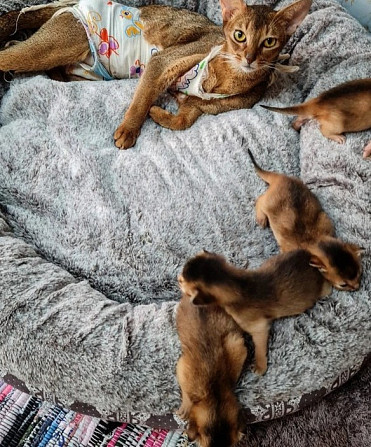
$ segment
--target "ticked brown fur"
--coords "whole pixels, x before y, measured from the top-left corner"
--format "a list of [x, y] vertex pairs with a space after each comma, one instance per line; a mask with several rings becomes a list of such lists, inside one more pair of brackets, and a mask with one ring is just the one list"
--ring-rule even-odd
[[271, 322], [275, 319], [299, 314], [312, 307], [319, 298], [328, 294], [330, 290], [328, 283], [318, 271], [309, 265], [311, 254], [304, 250], [296, 250], [291, 252], [278, 255], [269, 259], [256, 270], [246, 270], [237, 268], [227, 263], [223, 257], [212, 253], [204, 252], [189, 260], [185, 265], [179, 280], [183, 292], [195, 306], [216, 304], [223, 308], [235, 321], [242, 329], [251, 335], [255, 346], [255, 362], [254, 371], [259, 374], [264, 374], [267, 368], [267, 347]]
[[[134, 145], [148, 113], [160, 125], [177, 130], [189, 128], [202, 113], [215, 114], [235, 109], [252, 107], [263, 95], [280, 52], [290, 36], [304, 19], [311, 5], [311, 0], [301, 0], [277, 12], [266, 6], [247, 6], [243, 0], [221, 0], [223, 26], [218, 26], [199, 14], [166, 6], [153, 5], [140, 7], [144, 36], [150, 43], [161, 49], [149, 62], [138, 84], [131, 103], [114, 135], [116, 147], [126, 149]], [[20, 13], [11, 12], [0, 17], [0, 43], [17, 29], [42, 27], [27, 40], [0, 52], [0, 70], [21, 72], [47, 70], [84, 61], [89, 53], [89, 46], [84, 27], [68, 11], [53, 17], [56, 8], [48, 5], [44, 8]], [[204, 92], [229, 94], [234, 95], [226, 98], [205, 100], [196, 97], [185, 97], [180, 104], [178, 113], [174, 115], [154, 105], [157, 98], [181, 76], [203, 59], [215, 45], [222, 45], [221, 53], [209, 62], [209, 74], [203, 85]], [[240, 41], [235, 40], [237, 30]]]
[[187, 296], [183, 296], [178, 307], [176, 318], [177, 327], [182, 349], [182, 354], [177, 365], [177, 376], [182, 394], [182, 404], [178, 412], [181, 417], [188, 420], [188, 435], [191, 441], [197, 440], [201, 447], [227, 447], [236, 443], [240, 438], [240, 407], [234, 393], [234, 389], [247, 355], [242, 332], [233, 319], [229, 316], [219, 306], [197, 307], [192, 304]]
[[[298, 105], [282, 108], [263, 106], [266, 109], [281, 113], [300, 116], [293, 123], [293, 127], [298, 131], [304, 123], [311, 119], [317, 120], [320, 124], [320, 130], [324, 136], [341, 144], [345, 143], [346, 137], [342, 134], [345, 132], [355, 132], [365, 130], [371, 128], [371, 78], [364, 78], [351, 81], [341, 84], [321, 94], [317, 97]], [[370, 146], [371, 142], [364, 148], [364, 158], [371, 154]]]
[[358, 290], [361, 273], [361, 249], [357, 245], [344, 242], [335, 237], [335, 231], [332, 221], [323, 209], [318, 199], [300, 179], [282, 174], [261, 169], [257, 164], [252, 154], [248, 151], [257, 173], [269, 186], [266, 192], [256, 199], [256, 217], [258, 224], [264, 228], [269, 225], [282, 252], [286, 252], [300, 248], [308, 250], [312, 255], [310, 262], [312, 266], [318, 268], [325, 278], [339, 290]]

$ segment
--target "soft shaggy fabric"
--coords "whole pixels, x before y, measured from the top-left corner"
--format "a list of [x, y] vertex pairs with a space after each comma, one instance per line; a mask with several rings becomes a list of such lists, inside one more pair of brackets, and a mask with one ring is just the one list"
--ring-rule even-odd
[[250, 425], [247, 430], [246, 438], [237, 447], [306, 447], [310, 446], [327, 447], [369, 447], [371, 434], [371, 361], [367, 366], [356, 376], [340, 389], [335, 391], [316, 404], [312, 405], [296, 414], [273, 421]]
[[[274, 114], [258, 106], [215, 116], [202, 116], [188, 131], [176, 132], [161, 128], [148, 118], [135, 147], [127, 151], [117, 151], [111, 137], [132, 97], [137, 81], [58, 83], [41, 74], [16, 78], [2, 100], [0, 119], [0, 200], [4, 216], [13, 231], [2, 220], [0, 244], [0, 374], [12, 373], [31, 387], [47, 389], [67, 406], [77, 400], [94, 406], [101, 412], [124, 410], [164, 414], [179, 406], [179, 391], [175, 377], [175, 365], [180, 353], [174, 318], [179, 295], [176, 278], [185, 260], [203, 248], [221, 253], [238, 266], [256, 267], [278, 250], [271, 232], [256, 226], [253, 201], [266, 187], [255, 174], [246, 151], [249, 147], [263, 167], [301, 176], [316, 194], [335, 223], [338, 236], [366, 247], [363, 261], [364, 273], [360, 290], [354, 293], [336, 292], [303, 315], [274, 323], [269, 345], [269, 371], [261, 378], [245, 370], [237, 392], [244, 407], [297, 398], [303, 394], [330, 385], [339, 372], [360, 363], [370, 349], [370, 185], [370, 163], [361, 158], [362, 149], [371, 136], [371, 131], [349, 135], [344, 147], [323, 138], [314, 122], [305, 125], [300, 135], [290, 127], [290, 117]], [[261, 103], [282, 106], [301, 101], [346, 80], [371, 76], [370, 35], [334, 1], [319, 0], [286, 47], [291, 54], [290, 64], [302, 67], [295, 75], [280, 75], [275, 85], [270, 87]], [[218, 0], [202, 0], [191, 2], [172, 2], [176, 6], [187, 6], [221, 22]], [[0, 0], [0, 11], [32, 3]]]

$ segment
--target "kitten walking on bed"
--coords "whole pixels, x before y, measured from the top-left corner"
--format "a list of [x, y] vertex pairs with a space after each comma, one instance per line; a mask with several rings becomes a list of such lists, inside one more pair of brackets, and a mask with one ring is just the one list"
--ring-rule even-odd
[[[126, 149], [134, 145], [148, 113], [159, 125], [177, 130], [189, 128], [203, 113], [216, 114], [236, 109], [252, 107], [263, 95], [269, 82], [272, 72], [279, 67], [280, 53], [283, 47], [307, 14], [311, 5], [311, 0], [300, 0], [278, 11], [266, 6], [247, 6], [243, 0], [220, 0], [224, 25], [219, 27], [200, 14], [165, 6], [153, 5], [134, 8], [115, 3], [96, 0], [85, 0], [75, 1], [63, 0], [54, 4], [27, 8], [21, 13], [13, 12], [0, 16], [0, 43], [17, 29], [40, 28], [32, 37], [0, 52], [0, 70], [22, 72], [50, 70], [56, 67], [67, 67], [68, 73], [77, 63], [81, 65], [79, 75], [88, 73], [90, 79], [98, 76], [107, 79], [135, 76], [143, 71], [131, 103], [114, 135], [116, 147]], [[160, 94], [171, 87], [189, 96], [183, 95], [176, 116], [153, 104]], [[105, 24], [113, 22], [116, 17], [119, 22], [117, 29], [109, 30]], [[132, 47], [132, 42], [139, 40], [139, 54]], [[76, 6], [60, 9], [67, 2]], [[129, 56], [122, 50], [128, 46], [131, 52]], [[54, 15], [56, 8], [61, 10]]]
[[310, 265], [317, 268], [329, 282], [333, 284], [337, 289], [350, 291], [358, 289], [361, 275], [361, 249], [357, 245], [343, 242], [335, 237], [335, 230], [332, 222], [323, 209], [318, 199], [299, 178], [287, 176], [279, 173], [263, 170], [256, 162], [250, 150], [247, 150], [250, 156], [259, 177], [269, 184], [267, 191], [256, 199], [256, 217], [258, 224], [264, 228], [269, 225], [282, 252], [286, 252], [300, 248], [308, 250], [311, 254]]
[[189, 260], [184, 266], [179, 282], [183, 292], [190, 302], [197, 306], [212, 305], [216, 304], [224, 309], [242, 329], [251, 335], [255, 346], [255, 362], [254, 371], [259, 374], [264, 374], [267, 368], [267, 347], [271, 322], [275, 319], [299, 314], [312, 307], [319, 298], [328, 294], [331, 289], [322, 275], [314, 268], [309, 265], [311, 254], [304, 250], [296, 250], [291, 252], [278, 255], [267, 260], [256, 270], [239, 269], [227, 263], [223, 257], [212, 253], [204, 252]]
[[234, 389], [247, 355], [242, 332], [235, 322], [219, 306], [197, 307], [192, 304], [187, 296], [183, 296], [178, 307], [176, 317], [177, 328], [182, 348], [182, 354], [177, 365], [177, 376], [182, 394], [182, 404], [178, 412], [181, 417], [188, 420], [188, 436], [191, 441], [197, 440], [201, 447], [228, 447], [236, 443], [241, 438], [240, 406], [234, 393]]
[[[296, 115], [300, 116], [293, 122], [293, 126], [296, 130], [300, 130], [301, 126], [310, 119], [316, 119], [320, 124], [320, 130], [324, 136], [341, 144], [345, 143], [346, 137], [342, 134], [345, 132], [355, 132], [365, 130], [371, 128], [371, 78], [350, 81], [337, 86], [323, 93], [315, 98], [298, 105], [282, 108], [267, 106], [261, 106], [269, 110], [285, 114]], [[364, 158], [368, 157], [371, 153], [371, 140], [364, 149]]]

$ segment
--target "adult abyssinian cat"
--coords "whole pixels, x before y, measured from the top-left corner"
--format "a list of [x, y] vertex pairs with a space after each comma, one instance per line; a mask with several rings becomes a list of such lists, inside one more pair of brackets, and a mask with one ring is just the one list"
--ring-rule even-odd
[[[279, 59], [280, 52], [287, 41], [305, 17], [311, 5], [311, 0], [301, 0], [277, 11], [267, 6], [247, 6], [243, 0], [220, 0], [222, 12], [223, 26], [216, 25], [203, 16], [189, 11], [165, 6], [154, 5], [132, 8], [102, 0], [61, 1], [51, 4], [27, 8], [20, 13], [14, 11], [0, 17], [0, 41], [4, 41], [16, 29], [41, 28], [27, 40], [0, 51], [0, 70], [22, 72], [44, 70], [67, 66], [67, 73], [71, 66], [80, 63], [85, 71], [109, 79], [139, 74], [144, 70], [131, 103], [114, 135], [117, 148], [126, 149], [134, 145], [148, 113], [160, 125], [173, 129], [184, 129], [190, 127], [202, 113], [215, 114], [235, 109], [252, 107], [262, 96]], [[173, 115], [153, 104], [163, 91], [178, 83], [178, 90], [197, 96], [182, 96], [177, 115]], [[132, 56], [132, 63], [125, 74], [115, 69], [110, 73], [110, 65], [128, 43], [132, 44], [140, 36], [140, 56]], [[113, 31], [106, 29], [104, 17], [112, 12], [106, 10], [112, 10], [124, 25]], [[182, 83], [187, 84], [196, 73], [198, 80], [189, 93]], [[125, 37], [125, 44], [120, 43], [119, 34]], [[190, 71], [188, 78], [178, 79]], [[75, 6], [60, 9], [67, 4]], [[107, 9], [95, 11], [98, 6]]]

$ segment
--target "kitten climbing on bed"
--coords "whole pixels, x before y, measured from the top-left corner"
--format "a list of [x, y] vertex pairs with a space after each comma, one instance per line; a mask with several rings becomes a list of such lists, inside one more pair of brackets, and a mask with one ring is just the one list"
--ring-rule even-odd
[[[182, 394], [182, 404], [178, 412], [181, 417], [188, 420], [188, 435], [191, 441], [197, 440], [201, 447], [227, 447], [236, 443], [241, 438], [240, 406], [234, 393], [234, 389], [247, 355], [242, 332], [235, 322], [219, 306], [197, 307], [192, 304], [187, 296], [183, 296], [178, 307], [176, 317], [177, 328], [181, 344], [182, 354], [177, 365], [177, 376]], [[182, 279], [179, 284], [182, 288]]]
[[216, 304], [224, 309], [242, 329], [251, 335], [255, 346], [255, 360], [254, 371], [258, 374], [265, 374], [267, 367], [267, 350], [270, 327], [273, 320], [284, 317], [293, 316], [302, 313], [313, 306], [319, 298], [328, 294], [331, 288], [317, 269], [310, 266], [309, 262], [311, 257], [310, 253], [304, 250], [296, 250], [291, 252], [278, 255], [267, 260], [256, 270], [243, 269], [237, 268], [230, 264], [221, 256], [205, 251], [190, 259], [185, 265], [179, 280], [184, 295], [196, 306], [212, 305]]
[[[329, 90], [324, 92], [315, 98], [298, 105], [282, 108], [267, 106], [261, 106], [269, 110], [285, 114], [296, 115], [300, 116], [293, 123], [293, 127], [298, 131], [303, 124], [309, 120], [314, 119], [320, 123], [320, 130], [324, 136], [341, 144], [345, 143], [346, 137], [342, 134], [345, 132], [355, 132], [365, 130], [371, 128], [371, 78], [364, 78], [351, 81], [341, 84]], [[371, 140], [364, 149], [364, 156], [365, 158], [371, 154]]]
[[279, 173], [263, 170], [256, 162], [250, 150], [248, 151], [258, 176], [264, 180], [269, 186], [266, 192], [256, 199], [256, 217], [258, 224], [264, 228], [269, 225], [282, 252], [286, 252], [301, 248], [308, 250], [311, 254], [310, 265], [317, 268], [330, 283], [339, 290], [355, 291], [359, 288], [361, 273], [361, 257], [362, 249], [354, 244], [344, 242], [335, 237], [335, 230], [332, 222], [323, 209], [318, 199], [299, 178], [284, 175]]
[[[216, 114], [236, 109], [252, 107], [263, 95], [275, 69], [289, 70], [279, 64], [281, 50], [307, 14], [311, 5], [311, 0], [300, 0], [278, 11], [263, 5], [247, 6], [243, 0], [220, 0], [223, 22], [223, 26], [216, 25], [200, 14], [167, 6], [153, 5], [134, 8], [111, 2], [96, 0], [85, 0], [75, 1], [64, 0], [51, 4], [28, 8], [20, 12], [11, 12], [0, 17], [0, 43], [17, 29], [41, 28], [27, 40], [0, 52], [0, 70], [22, 72], [50, 70], [56, 67], [66, 67], [69, 73], [72, 66], [80, 65], [79, 76], [88, 73], [90, 79], [98, 77], [106, 79], [141, 76], [130, 105], [114, 135], [115, 145], [122, 150], [134, 145], [148, 113], [159, 124], [170, 129], [179, 130], [189, 128], [203, 113]], [[176, 116], [153, 104], [162, 92], [169, 88], [184, 93]], [[121, 50], [138, 39], [142, 52], [138, 55], [134, 50], [129, 57]], [[106, 23], [111, 22], [118, 18], [119, 26], [112, 31], [106, 28]], [[61, 9], [67, 3], [77, 5]], [[112, 11], [115, 17], [104, 18]], [[118, 59], [121, 54], [125, 55], [123, 60]]]

